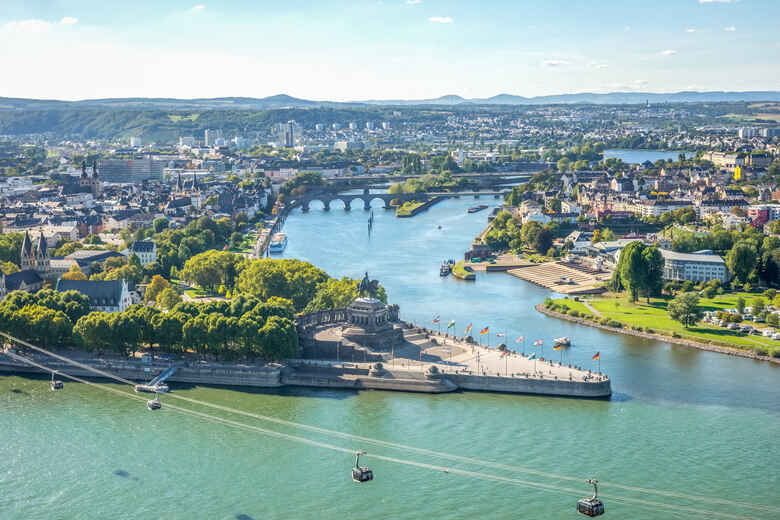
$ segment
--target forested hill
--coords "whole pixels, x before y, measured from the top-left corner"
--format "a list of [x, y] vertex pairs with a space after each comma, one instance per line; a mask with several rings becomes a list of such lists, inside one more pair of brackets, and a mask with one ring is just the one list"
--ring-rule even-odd
[[58, 136], [78, 138], [109, 138], [142, 135], [147, 139], [160, 142], [177, 140], [181, 135], [202, 135], [205, 128], [221, 128], [227, 135], [258, 131], [267, 131], [272, 124], [294, 120], [309, 127], [317, 123], [329, 124], [335, 122], [346, 124], [352, 121], [364, 121], [384, 118], [384, 110], [379, 108], [362, 109], [352, 108], [333, 109], [329, 108], [257, 110], [215, 110], [191, 111], [139, 110], [92, 108], [88, 109], [0, 110], [0, 135], [7, 134], [13, 135], [43, 133], [51, 133]]

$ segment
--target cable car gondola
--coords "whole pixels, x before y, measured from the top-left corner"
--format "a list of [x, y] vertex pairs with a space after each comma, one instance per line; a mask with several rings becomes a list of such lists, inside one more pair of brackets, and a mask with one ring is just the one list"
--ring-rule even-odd
[[52, 372], [51, 375], [52, 376], [51, 381], [51, 390], [54, 391], [62, 390], [64, 387], [63, 381], [59, 380], [55, 380], [54, 377], [54, 372]]
[[360, 483], [365, 482], [373, 480], [373, 472], [369, 468], [365, 467], [361, 467], [359, 464], [359, 458], [361, 454], [366, 454], [366, 451], [360, 451], [356, 453], [355, 467], [352, 470], [352, 481]]
[[598, 491], [597, 487], [598, 481], [594, 479], [589, 479], [585, 481], [594, 486], [594, 493], [592, 497], [580, 499], [577, 503], [577, 510], [578, 512], [587, 516], [592, 517], [603, 515], [605, 511], [604, 505], [600, 499], [598, 499]]
[[152, 411], [161, 409], [161, 401], [160, 403], [158, 394], [155, 394], [155, 399], [147, 401], [147, 408]]

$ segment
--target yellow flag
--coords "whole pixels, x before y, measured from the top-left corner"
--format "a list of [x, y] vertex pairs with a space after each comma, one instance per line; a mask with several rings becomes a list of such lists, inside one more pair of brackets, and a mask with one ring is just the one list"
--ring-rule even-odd
[[734, 173], [734, 179], [735, 181], [739, 181], [741, 178], [741, 168], [740, 166], [736, 166]]

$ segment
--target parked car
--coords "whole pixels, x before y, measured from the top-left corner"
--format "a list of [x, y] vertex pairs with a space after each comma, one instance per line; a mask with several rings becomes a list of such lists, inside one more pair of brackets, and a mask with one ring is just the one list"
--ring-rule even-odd
[[759, 316], [754, 316], [752, 321], [756, 322], [757, 323], [764, 323], [765, 321], [765, 319]]
[[772, 337], [773, 340], [780, 340], [780, 333], [774, 333]]
[[765, 337], [769, 337], [771, 338], [775, 333], [774, 329], [769, 328], [762, 330], [762, 335]]
[[746, 333], [750, 333], [753, 329], [753, 327], [749, 325], [744, 325], [739, 328], [740, 332]]
[[739, 325], [736, 323], [728, 323], [730, 324], [726, 327], [730, 330], [737, 330], [739, 329]]

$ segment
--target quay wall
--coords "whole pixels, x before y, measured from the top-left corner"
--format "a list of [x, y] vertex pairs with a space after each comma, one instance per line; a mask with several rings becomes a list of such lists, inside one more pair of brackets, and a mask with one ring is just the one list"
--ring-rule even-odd
[[583, 382], [562, 380], [514, 377], [483, 376], [460, 374], [447, 374], [446, 377], [450, 379], [460, 388], [464, 390], [506, 393], [514, 393], [559, 396], [593, 398], [609, 397], [611, 393], [611, 386], [609, 378], [603, 381]]

